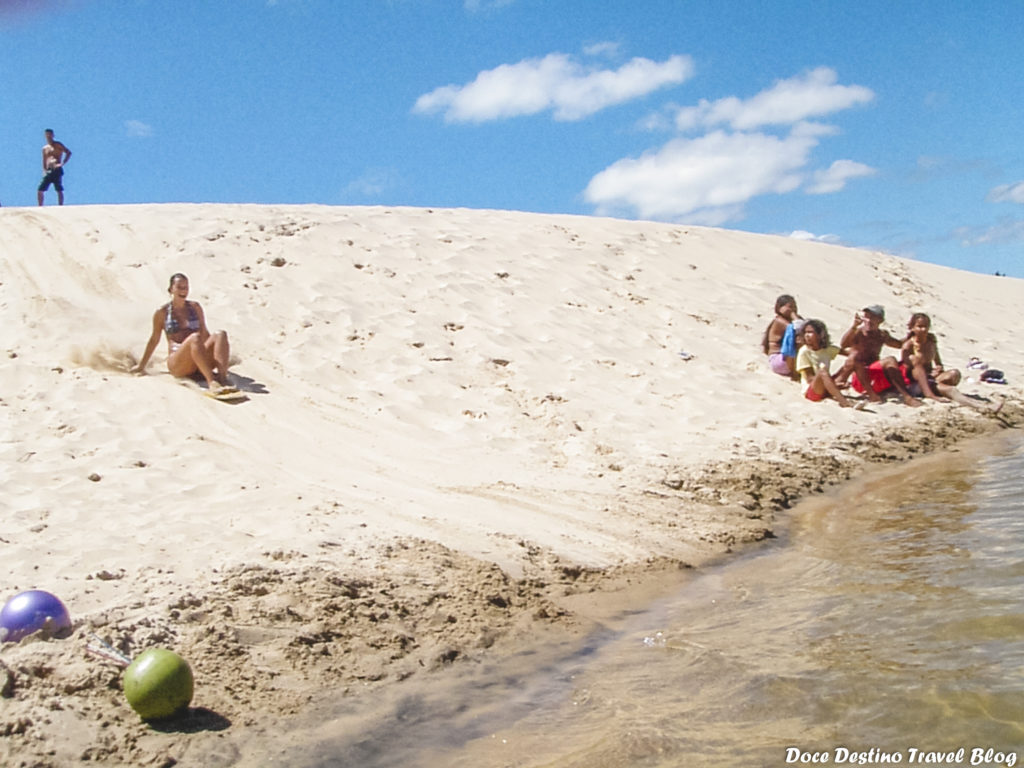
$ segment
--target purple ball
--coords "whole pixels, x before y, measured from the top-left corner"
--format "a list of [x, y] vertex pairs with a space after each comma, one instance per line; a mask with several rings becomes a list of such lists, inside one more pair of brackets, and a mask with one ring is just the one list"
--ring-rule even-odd
[[58, 598], [49, 592], [38, 590], [31, 590], [20, 593], [9, 600], [0, 611], [0, 642], [16, 642], [29, 635], [44, 629], [51, 635], [57, 635], [71, 628], [72, 624], [68, 610]]

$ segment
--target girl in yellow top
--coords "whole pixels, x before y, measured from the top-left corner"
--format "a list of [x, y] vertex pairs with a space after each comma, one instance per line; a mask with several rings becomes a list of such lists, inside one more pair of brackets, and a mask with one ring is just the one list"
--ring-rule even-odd
[[829, 395], [835, 399], [841, 407], [851, 407], [852, 403], [844, 396], [835, 383], [829, 371], [831, 362], [839, 353], [839, 348], [830, 344], [829, 336], [824, 323], [819, 320], [807, 320], [803, 328], [803, 345], [797, 355], [796, 362], [796, 370], [800, 374], [804, 395], [808, 400], [819, 401]]

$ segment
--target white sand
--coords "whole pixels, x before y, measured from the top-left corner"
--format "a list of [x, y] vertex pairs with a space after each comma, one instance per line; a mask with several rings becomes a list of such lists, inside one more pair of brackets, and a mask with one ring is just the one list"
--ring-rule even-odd
[[[1009, 386], [963, 383], [964, 393], [1020, 398], [1024, 367], [1016, 324], [1024, 294], [1022, 280], [973, 274], [861, 250], [698, 227], [487, 211], [223, 205], [144, 205], [0, 210], [0, 426], [0, 552], [4, 597], [31, 587], [58, 592], [78, 618], [136, 611], [158, 597], [199, 590], [227, 568], [300, 559], [305, 566], [377, 567], [382, 544], [401, 538], [425, 539], [522, 577], [545, 561], [604, 567], [662, 557], [697, 562], [771, 529], [771, 505], [747, 515], [743, 472], [720, 499], [694, 489], [702, 468], [779, 462], [791, 452], [825, 446], [838, 457], [846, 440], [953, 423], [983, 430], [992, 420], [949, 404], [911, 409], [893, 400], [865, 413], [801, 399], [798, 386], [769, 372], [759, 342], [778, 293], [796, 295], [802, 316], [822, 318], [837, 340], [861, 306], [883, 303], [891, 332], [901, 335], [911, 311], [930, 312], [946, 366], [961, 367], [974, 355], [1005, 371]], [[145, 346], [152, 312], [165, 300], [168, 277], [185, 272], [212, 328], [228, 330], [247, 402], [231, 406], [205, 398], [166, 374], [162, 343], [144, 378], [126, 372]]]

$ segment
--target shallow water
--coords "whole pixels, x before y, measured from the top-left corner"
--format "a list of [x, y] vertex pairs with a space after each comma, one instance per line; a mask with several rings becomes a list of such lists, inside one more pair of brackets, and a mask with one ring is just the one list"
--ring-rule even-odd
[[279, 751], [275, 762], [297, 766], [482, 766], [618, 768], [624, 766], [774, 766], [807, 764], [813, 752], [830, 764], [1013, 765], [1024, 755], [1024, 442], [1016, 436], [986, 442], [987, 455], [976, 450], [920, 460], [798, 506], [777, 542], [752, 554], [701, 573], [671, 597], [615, 620], [582, 647], [552, 646], [535, 648], [498, 666], [461, 671], [461, 677], [407, 689], [368, 712], [365, 697], [342, 705], [304, 747]]

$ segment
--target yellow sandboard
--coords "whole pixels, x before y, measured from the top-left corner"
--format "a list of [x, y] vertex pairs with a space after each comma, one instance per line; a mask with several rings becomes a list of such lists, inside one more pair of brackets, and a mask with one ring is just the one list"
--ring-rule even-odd
[[213, 392], [208, 389], [201, 390], [206, 396], [223, 402], [239, 402], [249, 399], [246, 393], [234, 387], [224, 387]]

